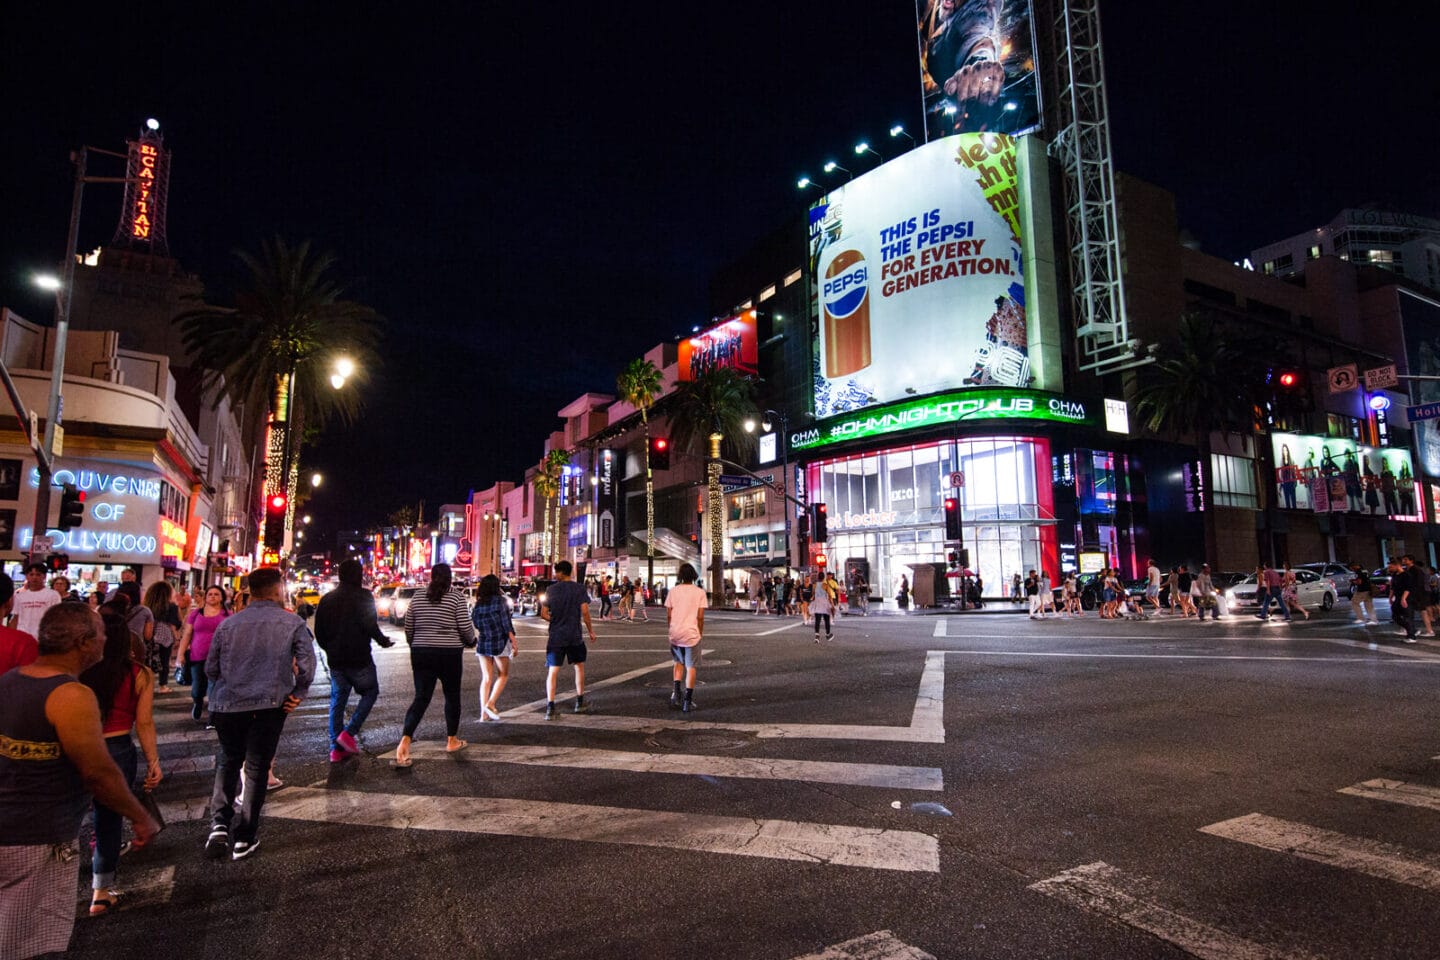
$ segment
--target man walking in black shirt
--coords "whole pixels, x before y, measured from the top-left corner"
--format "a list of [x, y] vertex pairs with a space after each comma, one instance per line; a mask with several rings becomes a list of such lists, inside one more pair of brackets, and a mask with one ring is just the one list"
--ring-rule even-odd
[[[371, 652], [372, 641], [387, 649], [395, 643], [385, 636], [379, 625], [373, 595], [362, 586], [363, 568], [359, 561], [352, 558], [339, 564], [339, 586], [320, 600], [314, 622], [316, 641], [325, 653], [331, 677], [329, 729], [331, 743], [330, 762], [337, 763], [360, 752], [357, 737], [378, 697], [378, 676]], [[349, 724], [344, 725], [344, 715], [352, 689], [361, 697]]]

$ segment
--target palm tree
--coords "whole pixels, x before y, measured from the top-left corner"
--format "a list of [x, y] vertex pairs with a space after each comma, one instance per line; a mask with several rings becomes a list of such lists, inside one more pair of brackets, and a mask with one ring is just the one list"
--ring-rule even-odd
[[722, 606], [724, 601], [723, 572], [723, 505], [720, 483], [722, 452], [729, 452], [735, 460], [749, 453], [755, 442], [753, 435], [744, 429], [744, 422], [757, 416], [753, 381], [729, 368], [715, 368], [699, 374], [695, 379], [681, 383], [670, 402], [670, 422], [673, 441], [680, 449], [699, 454], [703, 441], [707, 443], [707, 509], [711, 549], [711, 602]]
[[364, 403], [361, 389], [332, 389], [331, 378], [337, 362], [347, 358], [353, 369], [345, 376], [359, 380], [377, 368], [381, 318], [373, 309], [342, 297], [345, 288], [329, 276], [336, 259], [330, 254], [313, 254], [308, 240], [293, 247], [278, 238], [261, 245], [259, 258], [239, 250], [235, 253], [249, 274], [231, 309], [206, 305], [179, 314], [174, 321], [181, 328], [183, 343], [202, 372], [202, 385], [207, 391], [218, 387], [235, 404], [263, 415], [267, 410], [286, 423], [287, 476], [282, 479], [287, 491], [293, 483], [294, 464], [299, 463], [299, 441], [307, 428], [319, 431], [333, 416], [348, 424], [354, 421]]
[[648, 412], [662, 388], [661, 373], [649, 359], [636, 359], [631, 361], [617, 377], [616, 384], [618, 396], [624, 401], [636, 407], [641, 414], [644, 438], [644, 454], [646, 485], [646, 534], [647, 556], [647, 585], [653, 583], [654, 569], [654, 495], [653, 476], [650, 459], [650, 445], [648, 423]]
[[542, 460], [541, 468], [535, 479], [536, 492], [546, 498], [545, 519], [546, 529], [549, 533], [550, 545], [546, 558], [546, 563], [553, 563], [559, 556], [559, 516], [560, 512], [559, 497], [564, 470], [571, 462], [570, 451], [552, 450]]
[[[1176, 340], [1163, 348], [1156, 363], [1143, 369], [1135, 396], [1136, 412], [1144, 427], [1153, 432], [1178, 436], [1194, 434], [1199, 452], [1203, 489], [1213, 491], [1212, 457], [1214, 432], [1245, 434], [1252, 433], [1260, 401], [1259, 387], [1266, 382], [1270, 358], [1274, 356], [1273, 345], [1267, 345], [1252, 336], [1223, 328], [1211, 317], [1188, 313], [1179, 323]], [[1218, 561], [1213, 509], [1205, 510], [1205, 549], [1210, 562]]]

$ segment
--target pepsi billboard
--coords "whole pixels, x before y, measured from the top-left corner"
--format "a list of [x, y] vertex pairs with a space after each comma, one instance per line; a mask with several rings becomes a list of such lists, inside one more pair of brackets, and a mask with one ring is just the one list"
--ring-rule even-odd
[[1036, 129], [1040, 123], [1040, 107], [1030, 0], [917, 0], [918, 40], [926, 123], [926, 140], [933, 140], [957, 133], [995, 132], [1019, 135]]
[[810, 267], [814, 278], [812, 327], [815, 416], [822, 418], [910, 397], [966, 386], [1027, 387], [1032, 381], [1023, 263], [1020, 177], [1015, 139], [1002, 134], [961, 134], [923, 145], [838, 189], [812, 207], [810, 221]]

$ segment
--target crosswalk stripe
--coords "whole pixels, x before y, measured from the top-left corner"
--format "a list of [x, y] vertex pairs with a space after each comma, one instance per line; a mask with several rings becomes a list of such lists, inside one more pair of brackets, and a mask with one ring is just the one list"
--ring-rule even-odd
[[156, 739], [158, 745], [163, 746], [168, 744], [202, 742], [218, 743], [216, 731], [200, 729], [201, 730], [185, 730], [159, 734]]
[[1144, 898], [1140, 881], [1101, 861], [1077, 867], [1031, 885], [1031, 889], [1076, 907], [1094, 912], [1148, 933], [1204, 960], [1300, 960], [1309, 954], [1278, 951], [1239, 937]]
[[214, 771], [216, 760], [215, 755], [209, 754], [200, 756], [179, 758], [170, 760], [163, 760], [161, 766], [166, 777], [190, 773]]
[[[615, 676], [586, 684], [587, 693], [600, 688], [622, 684], [657, 671], [671, 668], [674, 660], [667, 660], [659, 663], [631, 670]], [[501, 716], [506, 717], [527, 713], [542, 709], [547, 705], [547, 700], [542, 698], [503, 712]], [[564, 702], [575, 698], [573, 689], [566, 693], [557, 693], [556, 702]], [[702, 652], [702, 657], [714, 652], [705, 648]]]
[[[125, 895], [120, 909], [127, 910], [142, 906], [155, 906], [169, 903], [174, 893], [176, 867], [172, 865], [154, 869], [135, 872], [121, 870], [115, 887]], [[80, 900], [86, 906], [91, 900], [91, 893], [85, 890]]]
[[499, 798], [405, 795], [295, 787], [266, 800], [265, 815], [295, 820], [403, 829], [411, 829], [633, 845], [909, 872], [939, 873], [939, 845], [936, 837], [914, 832], [827, 824]]
[[944, 704], [945, 651], [927, 651], [925, 664], [923, 669], [911, 720], [911, 730], [924, 731], [939, 738], [933, 742], [944, 742], [943, 708]]
[[622, 732], [654, 733], [666, 730], [722, 730], [750, 734], [762, 739], [824, 739], [912, 743], [944, 743], [944, 733], [927, 728], [917, 729], [907, 726], [893, 726], [841, 724], [764, 723], [715, 722], [689, 719], [689, 715], [666, 714], [650, 717], [591, 714], [573, 718], [566, 713], [560, 721], [546, 722], [542, 714], [532, 712], [513, 715], [507, 712], [502, 715], [507, 723], [550, 727], [564, 730], [567, 725]]
[[1378, 878], [1414, 886], [1429, 891], [1440, 891], [1440, 856], [1413, 853], [1402, 847], [1370, 839], [1355, 837], [1307, 825], [1254, 813], [1200, 828], [1201, 832]]
[[792, 960], [937, 960], [933, 955], [905, 943], [897, 938], [888, 930], [882, 930], [829, 946], [817, 953], [807, 954]]
[[1440, 788], [1383, 779], [1374, 779], [1337, 791], [1344, 794], [1440, 811]]
[[159, 806], [162, 817], [167, 825], [177, 823], [206, 819], [210, 795], [179, 800], [167, 801], [160, 801]]
[[801, 621], [795, 620], [781, 626], [767, 630], [758, 632], [755, 636], [768, 636], [789, 630], [802, 625]]
[[943, 638], [948, 636], [948, 621], [942, 618], [936, 620], [934, 627], [932, 636], [936, 638]]
[[[877, 764], [774, 759], [760, 759], [684, 754], [645, 753], [598, 749], [473, 743], [454, 757], [459, 760], [570, 768], [752, 779], [801, 781], [856, 786], [935, 791], [943, 790], [943, 774], [940, 769]], [[411, 755], [417, 759], [444, 759], [447, 755], [441, 742], [415, 744]]]

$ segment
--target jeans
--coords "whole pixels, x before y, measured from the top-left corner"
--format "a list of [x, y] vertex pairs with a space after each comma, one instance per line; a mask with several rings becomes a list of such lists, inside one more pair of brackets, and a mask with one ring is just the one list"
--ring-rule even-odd
[[607, 616], [611, 612], [612, 602], [607, 592], [600, 595], [600, 605], [599, 616], [603, 617]]
[[243, 764], [247, 781], [237, 823], [232, 832], [232, 839], [238, 842], [254, 843], [268, 787], [269, 771], [287, 715], [281, 707], [239, 712], [211, 712], [211, 719], [219, 740], [214, 786], [210, 805], [214, 826], [229, 829], [236, 813], [234, 801]]
[[[121, 847], [123, 816], [98, 802], [93, 803], [95, 844], [92, 856], [93, 890], [107, 889], [113, 885]], [[127, 784], [133, 787], [139, 758], [132, 737], [128, 734], [105, 737], [105, 744], [111, 758], [119, 768]]]
[[[330, 667], [331, 687], [329, 725], [330, 740], [334, 743], [343, 730], [356, 738], [378, 697], [378, 680], [376, 666], [372, 663], [366, 666], [345, 668]], [[359, 701], [349, 724], [343, 726], [344, 714], [352, 689], [359, 694]]]
[[198, 703], [204, 700], [208, 692], [209, 681], [205, 671], [205, 662], [201, 660], [190, 660], [191, 694], [193, 700]]
[[1291, 617], [1290, 612], [1283, 601], [1280, 588], [1268, 588], [1261, 598], [1259, 614], [1260, 618], [1269, 619], [1269, 609], [1272, 603], [1276, 605], [1284, 615], [1284, 619], [1288, 621]]
[[437, 680], [441, 683], [445, 703], [444, 708], [447, 736], [454, 737], [458, 734], [461, 709], [461, 681], [463, 674], [463, 649], [411, 647], [411, 659], [414, 678], [415, 695], [404, 719], [403, 736], [413, 737], [430, 703]]

